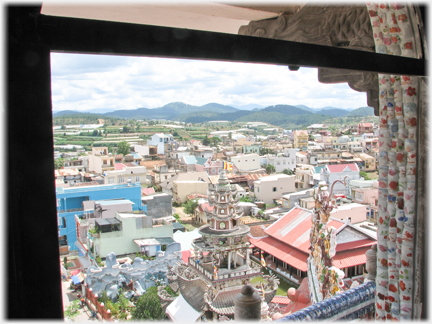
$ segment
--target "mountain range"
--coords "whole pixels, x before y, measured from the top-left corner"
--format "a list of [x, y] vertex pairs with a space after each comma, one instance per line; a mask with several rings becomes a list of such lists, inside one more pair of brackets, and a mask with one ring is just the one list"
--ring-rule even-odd
[[[269, 123], [275, 125], [280, 125], [292, 123], [297, 125], [323, 122], [331, 117], [353, 117], [374, 116], [374, 109], [370, 107], [365, 107], [344, 109], [329, 106], [317, 109], [301, 105], [294, 106], [290, 105], [277, 105], [265, 107], [255, 104], [251, 104], [235, 107], [215, 103], [211, 103], [201, 106], [190, 105], [182, 102], [172, 102], [162, 107], [156, 108], [145, 108], [118, 110], [105, 112], [101, 109], [86, 111], [85, 113], [95, 113], [101, 116], [114, 117], [130, 119], [163, 119], [175, 121], [198, 123], [214, 120], [221, 120], [246, 122], [251, 121], [260, 121]], [[53, 113], [53, 117], [57, 117], [84, 113], [85, 112], [66, 110]]]

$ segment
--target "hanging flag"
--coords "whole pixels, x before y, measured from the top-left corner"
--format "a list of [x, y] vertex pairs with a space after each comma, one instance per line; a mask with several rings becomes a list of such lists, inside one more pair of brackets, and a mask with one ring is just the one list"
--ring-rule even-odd
[[224, 170], [228, 170], [228, 162], [224, 162]]
[[190, 255], [191, 257], [195, 257], [194, 249], [191, 247], [190, 250]]
[[228, 163], [228, 170], [231, 171], [233, 170], [233, 164], [232, 163]]
[[263, 282], [261, 280], [261, 288], [263, 296], [264, 298], [265, 296], [265, 291], [263, 286]]
[[217, 268], [218, 267], [214, 266], [214, 276], [216, 280], [218, 279]]
[[261, 253], [261, 266], [266, 267], [266, 263], [262, 252]]

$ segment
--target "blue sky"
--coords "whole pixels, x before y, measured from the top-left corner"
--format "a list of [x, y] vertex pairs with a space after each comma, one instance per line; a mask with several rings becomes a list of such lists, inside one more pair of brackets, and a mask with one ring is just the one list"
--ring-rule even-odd
[[341, 108], [355, 108], [367, 106], [366, 93], [354, 91], [346, 84], [322, 84], [318, 82], [317, 69], [302, 68], [298, 71], [291, 71], [285, 66], [224, 62], [137, 57], [51, 53], [52, 77], [52, 98], [54, 111], [67, 110], [85, 111], [95, 109], [106, 109], [110, 110], [146, 108], [157, 108], [169, 103], [178, 101], [199, 106], [214, 102], [235, 107], [252, 103], [267, 106], [279, 104], [297, 105], [301, 104], [314, 108], [329, 106]]

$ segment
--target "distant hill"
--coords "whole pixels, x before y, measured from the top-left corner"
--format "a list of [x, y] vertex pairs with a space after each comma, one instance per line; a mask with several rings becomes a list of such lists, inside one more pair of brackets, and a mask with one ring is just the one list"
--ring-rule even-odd
[[258, 104], [246, 104], [248, 105], [236, 106], [234, 107], [241, 110], [252, 110], [257, 109], [255, 108], [262, 109], [266, 107]]
[[361, 117], [370, 116], [374, 116], [374, 108], [372, 107], [363, 107], [352, 110], [347, 116], [350, 117]]
[[61, 111], [53, 113], [53, 117], [62, 118], [62, 116], [87, 115], [93, 119], [98, 118], [154, 119], [162, 119], [180, 121], [188, 123], [201, 123], [216, 120], [238, 121], [243, 122], [259, 121], [278, 126], [283, 125], [296, 125], [300, 126], [309, 125], [315, 123], [323, 123], [332, 117], [362, 117], [374, 115], [374, 109], [370, 107], [363, 107], [352, 110], [338, 108], [329, 106], [317, 109], [301, 105], [292, 106], [283, 104], [270, 106], [264, 108], [254, 104], [245, 105], [240, 109], [230, 106], [214, 103], [209, 103], [202, 106], [197, 106], [191, 105], [181, 102], [173, 102], [162, 107], [154, 108], [143, 108], [122, 110], [118, 110], [101, 114], [91, 114], [71, 110]]

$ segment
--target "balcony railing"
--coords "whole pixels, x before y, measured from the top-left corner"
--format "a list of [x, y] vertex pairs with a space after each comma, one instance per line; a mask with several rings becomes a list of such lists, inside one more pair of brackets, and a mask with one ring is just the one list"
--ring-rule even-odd
[[261, 272], [261, 267], [254, 267], [255, 263], [251, 261], [249, 261], [249, 267], [251, 267], [247, 270], [241, 270], [233, 272], [222, 274], [218, 274], [218, 276], [216, 280], [214, 274], [214, 273], [207, 270], [199, 263], [197, 263], [195, 258], [189, 258], [189, 262], [188, 260], [189, 265], [190, 265], [196, 269], [209, 279], [213, 281], [218, 280], [230, 279], [240, 277], [244, 277], [242, 276], [249, 275], [260, 274]]

